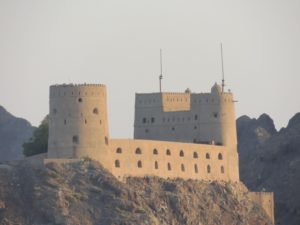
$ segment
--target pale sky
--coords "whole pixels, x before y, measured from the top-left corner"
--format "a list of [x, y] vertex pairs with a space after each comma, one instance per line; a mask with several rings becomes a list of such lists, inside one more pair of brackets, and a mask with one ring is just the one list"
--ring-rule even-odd
[[274, 119], [277, 129], [287, 125], [288, 120], [296, 113], [300, 111], [299, 89], [300, 81], [300, 0], [294, 0], [162, 0], [104, 0], [0, 0], [0, 104], [16, 116], [24, 118], [37, 126], [48, 112], [48, 94], [50, 84], [71, 83], [102, 83], [107, 85], [110, 131], [111, 137], [133, 137], [134, 97], [136, 92], [158, 92], [159, 60], [159, 48], [163, 49], [164, 72], [163, 91], [183, 91], [188, 87], [194, 92], [208, 92], [215, 81], [221, 82], [221, 72], [219, 43], [223, 41], [225, 72], [227, 88], [230, 88], [239, 102], [236, 104], [237, 116], [246, 114], [251, 117], [256, 117], [263, 113], [267, 113]]

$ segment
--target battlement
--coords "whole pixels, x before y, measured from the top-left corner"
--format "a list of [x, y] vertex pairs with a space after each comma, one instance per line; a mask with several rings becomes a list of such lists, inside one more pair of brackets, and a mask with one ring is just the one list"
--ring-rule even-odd
[[63, 84], [61, 85], [54, 85], [50, 86], [50, 98], [59, 97], [59, 98], [64, 97], [90, 97], [101, 96], [105, 97], [106, 93], [106, 86], [102, 84]]
[[63, 83], [65, 84], [56, 84], [49, 86], [52, 87], [81, 87], [90, 86], [88, 87], [92, 86], [101, 87], [107, 87], [103, 84], [89, 84], [85, 83], [81, 84], [75, 84], [71, 83], [67, 84]]

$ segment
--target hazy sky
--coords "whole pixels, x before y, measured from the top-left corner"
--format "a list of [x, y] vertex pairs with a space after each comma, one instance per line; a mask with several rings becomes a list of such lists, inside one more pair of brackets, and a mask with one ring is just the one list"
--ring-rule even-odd
[[164, 70], [163, 91], [183, 91], [188, 87], [194, 92], [208, 92], [214, 83], [221, 80], [221, 73], [219, 43], [223, 41], [225, 70], [227, 87], [233, 91], [238, 102], [236, 106], [238, 116], [245, 114], [255, 118], [266, 111], [275, 121], [277, 128], [284, 126], [295, 113], [300, 111], [299, 89], [300, 83], [300, 0], [294, 0], [171, 0], [106, 0], [0, 0], [0, 104], [16, 116], [26, 118], [36, 126], [48, 112], [49, 85], [59, 83], [103, 83], [107, 85], [110, 129], [112, 137], [133, 137], [134, 103], [135, 92], [154, 92], [158, 90], [159, 61], [159, 48], [163, 49]]

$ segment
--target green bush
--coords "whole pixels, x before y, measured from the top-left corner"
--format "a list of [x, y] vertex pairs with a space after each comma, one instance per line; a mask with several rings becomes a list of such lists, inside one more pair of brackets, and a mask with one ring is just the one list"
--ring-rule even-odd
[[23, 154], [28, 157], [34, 155], [47, 152], [48, 146], [48, 116], [46, 116], [37, 129], [36, 128], [33, 134], [33, 137], [29, 139], [29, 141], [24, 143], [23, 146]]

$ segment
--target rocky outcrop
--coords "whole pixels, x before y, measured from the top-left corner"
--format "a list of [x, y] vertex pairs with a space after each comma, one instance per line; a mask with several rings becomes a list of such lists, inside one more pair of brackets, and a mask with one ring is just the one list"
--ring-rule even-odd
[[275, 195], [275, 219], [278, 224], [300, 225], [300, 113], [297, 113], [290, 121], [287, 127], [277, 132], [274, 127], [273, 120], [268, 116], [264, 114], [258, 120], [243, 116], [237, 120], [238, 142], [239, 142], [240, 170], [241, 179], [250, 190], [257, 191], [273, 191]]
[[8, 112], [0, 105], [0, 161], [15, 160], [23, 158], [22, 149], [22, 144], [29, 139], [32, 135], [34, 129], [29, 122], [24, 119], [18, 118], [15, 117]]
[[68, 164], [58, 164], [54, 163], [48, 164], [44, 167], [33, 166], [25, 162], [11, 164], [0, 165], [0, 224], [10, 225], [45, 224], [95, 225], [99, 224], [130, 225], [151, 225], [182, 225], [186, 224], [193, 225], [229, 225], [233, 224], [254, 225], [267, 225], [272, 223], [261, 207], [251, 201], [246, 187], [241, 183], [209, 182], [190, 180], [186, 181], [181, 179], [168, 180], [155, 177], [137, 178], [128, 178], [125, 184], [119, 181], [109, 173], [104, 170], [100, 164], [87, 160]]

